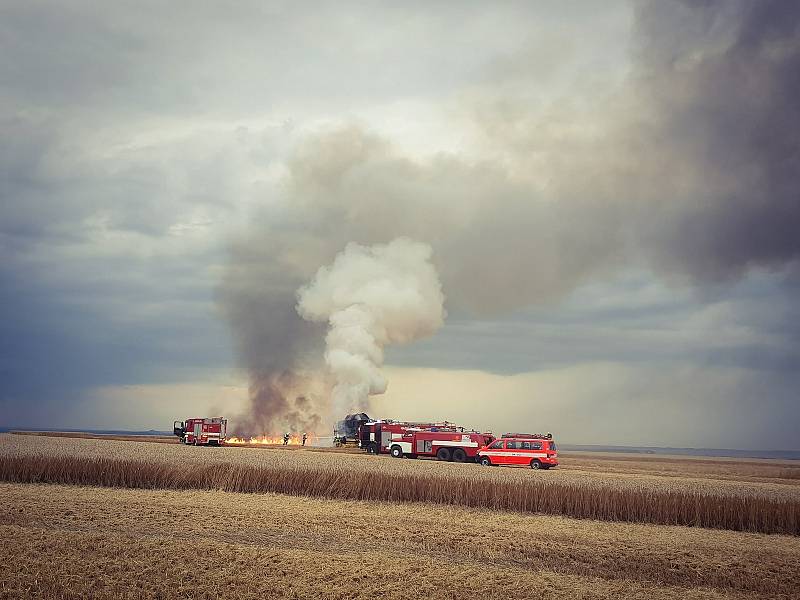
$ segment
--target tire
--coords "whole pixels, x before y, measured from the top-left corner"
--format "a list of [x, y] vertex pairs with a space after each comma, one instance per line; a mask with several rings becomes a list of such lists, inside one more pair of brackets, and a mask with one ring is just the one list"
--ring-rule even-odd
[[463, 449], [459, 448], [455, 448], [452, 453], [452, 458], [454, 462], [458, 462], [460, 463], [465, 462], [466, 458], [466, 453]]
[[372, 442], [367, 446], [367, 453], [370, 454], [377, 454], [377, 447], [376, 443]]
[[401, 447], [397, 445], [395, 445], [391, 447], [390, 452], [391, 456], [395, 458], [401, 458], [403, 457], [403, 453]]
[[440, 461], [450, 461], [452, 457], [451, 456], [451, 451], [447, 448], [438, 448], [436, 455], [436, 459]]
[[538, 470], [542, 468], [542, 464], [541, 463], [538, 459], [535, 459], [531, 461], [530, 465], [531, 469]]
[[491, 466], [491, 461], [489, 457], [487, 456], [482, 456], [484, 457], [480, 457], [480, 461], [479, 461], [482, 466]]

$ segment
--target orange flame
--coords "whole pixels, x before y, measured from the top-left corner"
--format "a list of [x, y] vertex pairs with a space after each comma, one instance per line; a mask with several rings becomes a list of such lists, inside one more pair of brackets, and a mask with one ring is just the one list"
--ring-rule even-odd
[[[284, 445], [284, 436], [272, 436], [262, 435], [260, 436], [254, 436], [247, 438], [241, 438], [233, 436], [226, 438], [225, 443], [229, 445]], [[288, 445], [302, 445], [302, 435], [294, 434], [289, 436]], [[305, 445], [308, 446], [312, 445], [315, 438], [314, 434], [307, 434]]]

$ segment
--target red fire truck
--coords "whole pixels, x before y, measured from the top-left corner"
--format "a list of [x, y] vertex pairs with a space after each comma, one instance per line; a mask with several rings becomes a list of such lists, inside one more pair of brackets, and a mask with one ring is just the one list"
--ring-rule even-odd
[[436, 457], [437, 460], [458, 462], [475, 461], [478, 454], [479, 449], [492, 443], [494, 436], [488, 433], [469, 432], [453, 430], [431, 430], [410, 430], [392, 437], [389, 446], [391, 456], [397, 458], [405, 456], [412, 458], [423, 456]]
[[459, 430], [451, 423], [447, 422], [433, 423], [403, 422], [391, 420], [377, 420], [361, 423], [358, 427], [358, 445], [364, 450], [372, 454], [389, 453], [391, 440], [410, 431], [420, 431], [424, 430], [437, 431], [455, 431]]
[[500, 438], [482, 448], [478, 451], [479, 461], [483, 466], [498, 465], [522, 465], [529, 466], [533, 469], [548, 469], [558, 465], [557, 447], [550, 434], [505, 434]]
[[215, 417], [213, 418], [188, 418], [185, 422], [177, 421], [174, 422], [174, 435], [178, 436], [182, 442], [188, 445], [223, 445], [226, 439], [227, 420], [221, 417]]

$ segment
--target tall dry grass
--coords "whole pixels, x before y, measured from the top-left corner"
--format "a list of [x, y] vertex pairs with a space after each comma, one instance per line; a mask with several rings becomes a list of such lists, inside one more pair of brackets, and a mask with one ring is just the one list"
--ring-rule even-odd
[[691, 526], [742, 531], [800, 535], [800, 500], [752, 496], [723, 496], [705, 492], [644, 487], [634, 488], [590, 487], [544, 479], [488, 483], [480, 477], [458, 476], [432, 477], [412, 472], [364, 472], [342, 468], [319, 469], [315, 468], [218, 463], [185, 465], [151, 460], [42, 455], [0, 455], [0, 480], [21, 483], [56, 483], [72, 485], [160, 489], [200, 489], [255, 493], [264, 492], [365, 501], [421, 502], [533, 513], [553, 514], [576, 518]]

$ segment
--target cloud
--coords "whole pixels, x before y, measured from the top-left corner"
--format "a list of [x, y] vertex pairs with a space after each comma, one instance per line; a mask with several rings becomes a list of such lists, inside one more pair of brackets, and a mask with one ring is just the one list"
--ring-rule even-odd
[[[407, 368], [389, 369], [387, 374], [392, 383], [386, 395], [373, 397], [370, 410], [386, 418], [415, 419], [449, 419], [465, 425], [499, 433], [523, 429], [554, 432], [559, 441], [570, 444], [608, 444], [610, 439], [622, 445], [757, 449], [792, 449], [797, 447], [797, 436], [793, 426], [800, 414], [794, 395], [798, 380], [796, 372], [776, 382], [770, 375], [747, 369], [718, 368], [686, 364], [655, 363], [645, 366], [603, 361], [572, 364], [568, 366], [515, 375], [490, 374], [484, 371]], [[785, 420], [775, 421], [776, 414], [784, 415]], [[765, 388], [771, 389], [769, 395], [762, 394]]]
[[648, 175], [655, 184], [655, 196], [670, 199], [657, 205], [640, 230], [654, 260], [667, 268], [687, 271], [695, 280], [733, 277], [754, 266], [779, 268], [800, 256], [800, 242], [795, 232], [800, 224], [800, 108], [795, 100], [800, 92], [800, 15], [793, 5], [771, 0], [763, 2], [649, 3], [638, 6], [635, 36], [636, 84], [646, 109], [641, 119], [642, 130], [628, 134], [638, 136], [642, 155], [652, 157]]
[[[508, 373], [606, 361], [630, 366], [685, 361], [773, 374], [761, 394], [781, 396], [796, 360], [797, 241], [797, 14], [785, 2], [679, 3], [587, 3], [548, 7], [515, 2], [497, 6], [441, 4], [421, 12], [386, 2], [368, 13], [325, 1], [311, 9], [251, 2], [230, 10], [203, 3], [151, 7], [11, 3], [0, 8], [0, 219], [3, 397], [7, 414], [22, 415], [34, 403], [45, 403], [52, 418], [67, 418], [79, 400], [96, 387], [175, 381], [237, 362], [263, 391], [294, 372], [287, 403], [276, 414], [301, 414], [295, 403], [303, 388], [324, 395], [321, 371], [323, 327], [301, 322], [294, 311], [295, 292], [350, 242], [372, 245], [404, 235], [431, 245], [452, 318], [439, 337], [388, 355], [389, 362]], [[266, 428], [273, 416], [264, 413], [252, 425]], [[628, 282], [629, 273], [647, 273], [640, 282]], [[774, 423], [786, 420], [775, 404]]]

